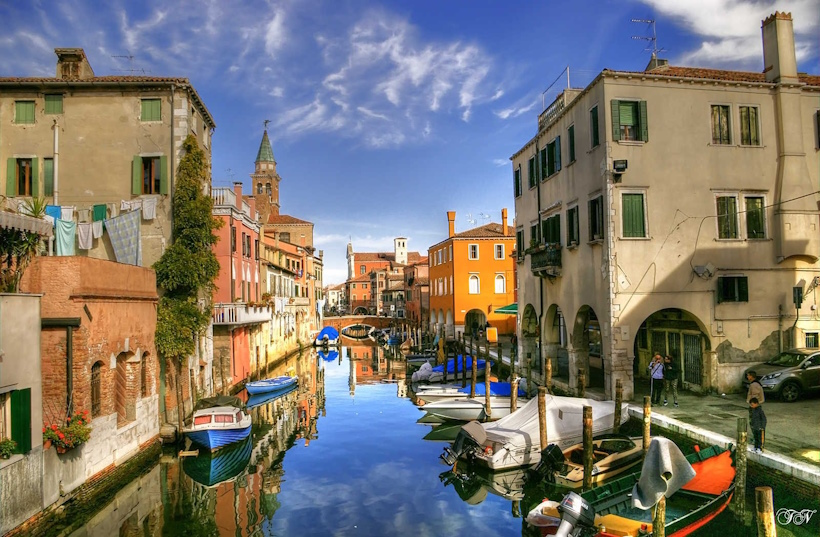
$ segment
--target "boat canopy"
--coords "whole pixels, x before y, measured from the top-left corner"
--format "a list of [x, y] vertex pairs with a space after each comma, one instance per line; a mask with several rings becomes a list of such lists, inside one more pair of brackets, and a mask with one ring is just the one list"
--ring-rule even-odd
[[230, 406], [239, 409], [243, 409], [245, 405], [240, 399], [236, 397], [219, 395], [214, 397], [200, 399], [196, 404], [194, 410], [201, 410], [210, 408]]
[[339, 338], [339, 333], [334, 327], [330, 326], [325, 326], [319, 333], [316, 338], [317, 341], [322, 341], [326, 336], [328, 340], [335, 340]]

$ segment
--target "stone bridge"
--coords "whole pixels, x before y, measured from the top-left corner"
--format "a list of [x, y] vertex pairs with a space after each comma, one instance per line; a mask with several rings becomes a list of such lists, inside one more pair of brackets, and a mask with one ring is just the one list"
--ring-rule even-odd
[[354, 337], [359, 337], [366, 336], [371, 328], [384, 329], [392, 326], [401, 327], [400, 322], [406, 320], [386, 317], [363, 315], [347, 315], [345, 316], [332, 316], [323, 318], [323, 326], [332, 326], [342, 334]]

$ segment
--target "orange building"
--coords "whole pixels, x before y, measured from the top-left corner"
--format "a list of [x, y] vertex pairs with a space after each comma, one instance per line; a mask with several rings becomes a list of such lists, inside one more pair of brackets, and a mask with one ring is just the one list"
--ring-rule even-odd
[[515, 247], [514, 228], [507, 226], [507, 209], [502, 209], [502, 224], [491, 223], [460, 233], [455, 233], [455, 211], [447, 212], [449, 228], [448, 238], [430, 247], [428, 253], [429, 262], [430, 328], [438, 333], [443, 330], [447, 337], [455, 338], [462, 333], [469, 335], [484, 329], [488, 325], [498, 328], [498, 334], [514, 334], [516, 317], [501, 313], [494, 313], [497, 309], [515, 302], [514, 260], [511, 255]]
[[413, 327], [427, 327], [427, 322], [430, 318], [429, 287], [429, 271], [428, 258], [424, 257], [419, 262], [409, 266], [405, 269], [404, 276], [405, 300], [405, 315], [407, 319]]
[[[405, 267], [411, 264], [418, 263], [423, 257], [417, 252], [407, 252], [407, 238], [399, 237], [394, 239], [394, 252], [373, 252], [355, 253], [350, 242], [347, 247], [348, 276], [345, 285], [345, 291], [349, 302], [346, 308], [347, 313], [371, 314], [378, 315], [382, 313], [382, 300], [381, 293], [385, 289], [388, 275], [403, 275]], [[362, 286], [363, 281], [368, 282], [367, 302], [363, 299]], [[366, 280], [362, 280], [362, 276], [366, 276]]]

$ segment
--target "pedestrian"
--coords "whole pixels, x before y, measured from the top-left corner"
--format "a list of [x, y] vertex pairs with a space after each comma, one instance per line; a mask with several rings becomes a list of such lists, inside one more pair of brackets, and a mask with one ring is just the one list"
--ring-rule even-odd
[[664, 377], [663, 372], [664, 366], [663, 359], [659, 353], [656, 353], [649, 367], [651, 387], [651, 400], [653, 404], [659, 404], [660, 402], [661, 393], [663, 386], [663, 379]]
[[760, 403], [756, 397], [752, 397], [749, 402], [750, 406], [750, 425], [753, 433], [754, 441], [754, 448], [755, 452], [762, 453], [765, 439], [765, 430], [767, 422], [766, 416]]
[[678, 394], [677, 387], [679, 375], [678, 367], [671, 356], [666, 356], [664, 363], [664, 399], [663, 406], [667, 406], [669, 393], [671, 392], [673, 396], [674, 406], [678, 408]]
[[517, 334], [514, 332], [511, 337], [511, 343], [512, 349], [511, 353], [514, 358], [517, 354]]
[[747, 394], [747, 403], [751, 404], [752, 398], [757, 398], [758, 404], [762, 405], [765, 401], [765, 399], [762, 384], [760, 383], [754, 370], [750, 370], [746, 373], [746, 377], [749, 383]]

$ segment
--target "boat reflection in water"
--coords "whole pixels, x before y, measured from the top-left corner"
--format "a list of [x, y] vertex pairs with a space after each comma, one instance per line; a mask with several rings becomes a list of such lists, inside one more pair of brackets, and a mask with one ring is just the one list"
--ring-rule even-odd
[[232, 479], [246, 469], [250, 460], [253, 445], [250, 436], [239, 442], [235, 443], [215, 452], [204, 450], [197, 456], [184, 458], [182, 464], [184, 472], [195, 481], [207, 487], [211, 487]]
[[528, 468], [518, 468], [509, 470], [492, 472], [474, 465], [464, 465], [464, 469], [460, 467], [442, 473], [438, 477], [445, 486], [452, 485], [454, 489], [462, 500], [471, 505], [475, 505], [484, 501], [489, 492], [510, 501], [519, 501], [525, 499], [525, 487], [527, 483]]

